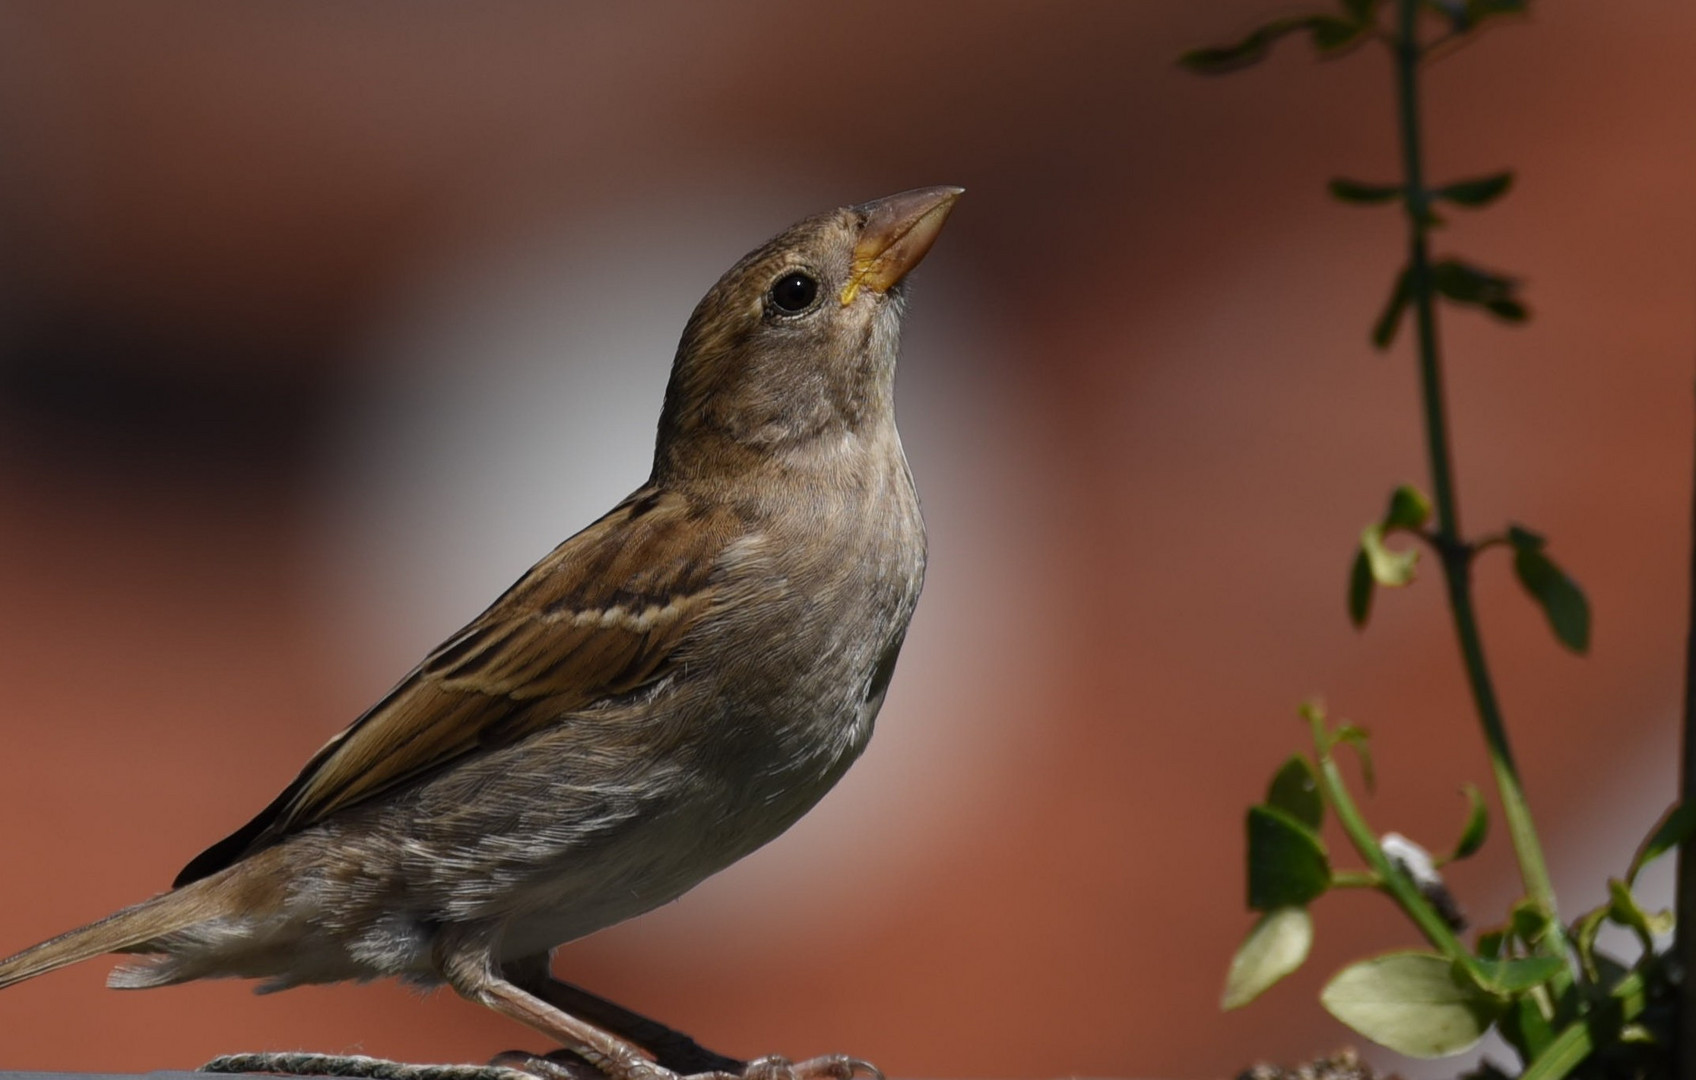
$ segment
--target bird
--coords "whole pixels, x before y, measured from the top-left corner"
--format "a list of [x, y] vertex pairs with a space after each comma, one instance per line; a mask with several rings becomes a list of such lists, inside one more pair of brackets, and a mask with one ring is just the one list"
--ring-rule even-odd
[[754, 1080], [845, 1080], [871, 1064], [838, 1054], [794, 1062], [775, 1054], [745, 1062], [706, 1050], [683, 1035], [551, 976], [554, 947], [665, 904], [785, 831], [833, 786], [868, 744], [924, 581], [927, 542], [915, 487], [894, 420], [894, 381], [908, 274], [925, 256], [964, 189], [939, 185], [806, 217], [743, 257], [715, 283], [688, 318], [669, 374], [649, 479], [610, 511], [548, 553], [478, 617], [433, 650], [386, 695], [320, 749], [286, 788], [250, 821], [188, 862], [169, 891], [0, 960], [0, 988], [106, 953], [126, 954], [107, 985], [142, 989], [222, 976], [263, 980], [258, 990], [383, 977], [454, 992], [552, 1038], [572, 1063], [610, 1080], [667, 1080], [685, 1074]]

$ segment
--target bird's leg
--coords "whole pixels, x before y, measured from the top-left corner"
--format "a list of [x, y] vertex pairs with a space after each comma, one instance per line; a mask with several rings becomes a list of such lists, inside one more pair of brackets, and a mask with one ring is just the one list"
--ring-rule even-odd
[[[610, 1080], [678, 1080], [680, 1074], [644, 1056], [638, 1046], [565, 1011], [510, 981], [495, 966], [491, 941], [479, 936], [456, 936], [437, 939], [438, 968], [449, 985], [462, 996], [520, 1022], [556, 1040], [562, 1047]], [[776, 1055], [759, 1058], [736, 1070], [711, 1070], [692, 1074], [692, 1080], [852, 1080], [862, 1071], [874, 1080], [883, 1080], [881, 1072], [867, 1062], [841, 1055], [823, 1056], [796, 1063]], [[553, 1080], [580, 1078], [579, 1070], [543, 1059], [534, 1059], [534, 1065], [503, 1055], [502, 1064], [522, 1068]]]
[[[541, 1032], [612, 1080], [658, 1080], [676, 1075], [646, 1058], [637, 1046], [567, 1012], [515, 984], [496, 969], [491, 942], [480, 935], [456, 935], [440, 937], [436, 944], [439, 971], [451, 987], [460, 995]], [[519, 1064], [506, 1054], [503, 1064]]]
[[747, 1063], [703, 1047], [690, 1036], [553, 976], [548, 953], [504, 964], [501, 971], [512, 984], [558, 1009], [588, 1021], [645, 1049], [661, 1067], [683, 1075], [707, 1072], [742, 1073]]

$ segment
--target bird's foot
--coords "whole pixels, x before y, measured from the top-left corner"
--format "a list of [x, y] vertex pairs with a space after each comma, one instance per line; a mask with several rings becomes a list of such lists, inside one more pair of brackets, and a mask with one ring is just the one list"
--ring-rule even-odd
[[869, 1062], [844, 1055], [825, 1055], [797, 1062], [775, 1055], [753, 1059], [738, 1072], [724, 1070], [681, 1074], [646, 1061], [630, 1068], [609, 1063], [597, 1065], [572, 1052], [562, 1050], [543, 1056], [514, 1051], [503, 1053], [490, 1062], [491, 1068], [515, 1069], [545, 1080], [857, 1080], [885, 1080], [881, 1071]]
[[750, 1061], [741, 1074], [739, 1080], [854, 1080], [862, 1075], [867, 1080], [885, 1080], [881, 1070], [868, 1061], [840, 1054], [818, 1056], [796, 1063], [775, 1054]]
[[543, 1080], [608, 1080], [609, 1074], [573, 1052], [561, 1049], [543, 1056], [515, 1050], [500, 1053], [490, 1061], [490, 1067], [512, 1069]]

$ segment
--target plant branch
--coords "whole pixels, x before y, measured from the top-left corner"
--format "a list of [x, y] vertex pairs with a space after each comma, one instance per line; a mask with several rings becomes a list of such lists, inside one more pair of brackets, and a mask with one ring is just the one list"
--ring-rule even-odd
[[1385, 856], [1378, 840], [1353, 801], [1332, 755], [1325, 731], [1315, 722], [1316, 754], [1323, 793], [1350, 841], [1368, 865], [1377, 885], [1397, 903], [1431, 943], [1449, 959], [1473, 968], [1477, 962], [1452, 929], [1404, 872]]
[[[1696, 494], [1692, 494], [1692, 543], [1689, 622], [1687, 636], [1680, 787], [1680, 801], [1683, 806], [1696, 806]], [[1672, 949], [1684, 973], [1696, 972], [1696, 839], [1687, 838], [1678, 848], [1677, 869], [1675, 936]], [[1688, 1076], [1696, 1074], [1696, 987], [1687, 973], [1684, 991], [1680, 993], [1674, 1045], [1676, 1075]]]
[[1429, 248], [1430, 198], [1425, 183], [1418, 94], [1418, 73], [1423, 51], [1418, 34], [1419, 0], [1398, 0], [1399, 25], [1394, 47], [1409, 236], [1408, 279], [1415, 316], [1422, 403], [1436, 514], [1435, 544], [1439, 549], [1451, 611], [1471, 691], [1481, 723], [1500, 800], [1528, 895], [1551, 917], [1551, 950], [1562, 956], [1567, 952], [1552, 887], [1513, 757], [1485, 657], [1472, 597], [1470, 548], [1462, 539], [1450, 453], [1436, 324], [1435, 297]]
[[[1609, 1034], [1592, 1030], [1602, 1019], [1592, 1012], [1569, 1023], [1528, 1065], [1518, 1080], [1561, 1080], [1593, 1053], [1598, 1044], [1613, 1041]], [[1643, 976], [1638, 970], [1626, 974], [1612, 990], [1610, 996], [1618, 1012], [1614, 1019], [1618, 1023], [1628, 1022], [1640, 1015], [1646, 1005], [1646, 988]]]

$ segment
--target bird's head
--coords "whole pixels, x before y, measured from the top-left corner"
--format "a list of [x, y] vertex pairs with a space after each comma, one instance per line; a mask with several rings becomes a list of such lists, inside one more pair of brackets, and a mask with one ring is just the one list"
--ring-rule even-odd
[[804, 219], [753, 251], [726, 272], [698, 304], [684, 331], [673, 367], [660, 424], [655, 474], [687, 472], [742, 451], [769, 453], [891, 421], [893, 381], [906, 276], [928, 251], [962, 189], [931, 186]]

